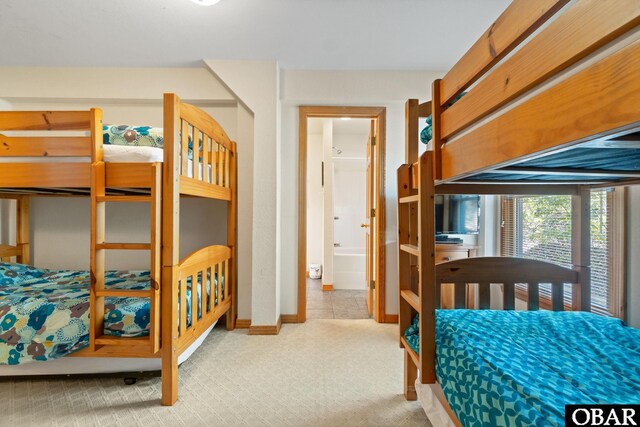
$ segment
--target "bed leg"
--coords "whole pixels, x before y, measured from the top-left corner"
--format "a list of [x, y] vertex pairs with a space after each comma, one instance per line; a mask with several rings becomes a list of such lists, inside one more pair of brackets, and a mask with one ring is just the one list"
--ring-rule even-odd
[[233, 308], [233, 302], [232, 305], [226, 313], [226, 328], [229, 332], [230, 331], [235, 329], [235, 324], [236, 318], [235, 311]]
[[161, 402], [163, 406], [172, 406], [178, 399], [178, 365], [177, 356], [174, 351], [170, 357], [166, 351], [163, 355], [162, 366], [162, 395]]
[[417, 396], [415, 388], [415, 383], [417, 379], [417, 368], [410, 355], [408, 351], [405, 348], [404, 355], [404, 395], [406, 400], [413, 401], [417, 400]]

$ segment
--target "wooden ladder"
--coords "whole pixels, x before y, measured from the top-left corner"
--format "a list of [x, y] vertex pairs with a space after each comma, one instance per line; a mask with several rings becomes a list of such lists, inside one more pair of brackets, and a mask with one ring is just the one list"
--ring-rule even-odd
[[[90, 299], [90, 351], [94, 352], [108, 345], [110, 352], [126, 352], [133, 355], [155, 354], [160, 348], [160, 282], [161, 260], [161, 181], [162, 163], [150, 163], [151, 184], [150, 195], [106, 195], [106, 168], [104, 162], [93, 162], [91, 169], [91, 227], [90, 260], [91, 276]], [[107, 202], [139, 202], [150, 203], [151, 224], [150, 231], [150, 243], [115, 243], [105, 242], [106, 224], [105, 208]], [[104, 335], [105, 297], [130, 297], [150, 299], [149, 337], [127, 338]], [[150, 290], [105, 289], [105, 256], [107, 250], [150, 250]]]
[[[399, 321], [400, 343], [404, 350], [404, 392], [406, 400], [416, 400], [415, 381], [420, 370], [421, 383], [435, 383], [435, 367], [432, 361], [422, 357], [411, 348], [405, 338], [404, 333], [411, 324], [416, 314], [420, 314], [420, 354], [425, 346], [435, 346], [435, 330], [428, 330], [425, 320], [427, 316], [435, 316], [435, 297], [424, 291], [427, 281], [435, 282], [435, 260], [434, 199], [435, 193], [434, 170], [434, 153], [426, 150], [415, 164], [403, 164], [398, 170], [398, 222], [399, 234], [398, 238], [399, 284]], [[418, 183], [415, 187], [412, 182], [412, 170], [418, 168]]]

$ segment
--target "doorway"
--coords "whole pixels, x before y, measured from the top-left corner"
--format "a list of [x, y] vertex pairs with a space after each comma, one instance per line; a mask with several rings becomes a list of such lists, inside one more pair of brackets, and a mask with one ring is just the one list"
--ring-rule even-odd
[[[385, 301], [384, 258], [385, 254], [384, 167], [386, 111], [384, 107], [300, 107], [299, 138], [298, 309], [297, 320], [303, 323], [307, 318], [307, 304], [309, 301], [310, 318], [373, 318], [380, 323], [385, 321]], [[322, 279], [312, 279], [321, 275]]]

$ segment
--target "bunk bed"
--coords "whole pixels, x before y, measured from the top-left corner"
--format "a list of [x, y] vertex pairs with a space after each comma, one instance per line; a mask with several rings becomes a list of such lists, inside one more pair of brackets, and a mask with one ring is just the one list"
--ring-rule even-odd
[[[17, 204], [15, 245], [0, 245], [1, 272], [0, 299], [1, 353], [9, 353], [9, 363], [18, 363], [20, 358], [38, 360], [61, 357], [155, 358], [161, 360], [163, 405], [173, 405], [178, 397], [178, 363], [181, 355], [192, 352], [221, 317], [226, 314], [226, 327], [233, 330], [235, 324], [236, 260], [237, 154], [235, 144], [216, 121], [197, 107], [181, 101], [175, 94], [164, 94], [163, 145], [153, 156], [140, 156], [136, 158], [110, 157], [115, 161], [105, 161], [102, 111], [96, 108], [86, 111], [0, 111], [0, 191], [2, 199], [15, 199]], [[29, 201], [32, 196], [90, 196], [90, 272], [41, 270], [30, 266]], [[227, 200], [227, 245], [206, 246], [179, 260], [180, 196]], [[122, 202], [148, 203], [150, 207], [150, 241], [146, 243], [119, 243], [105, 241], [106, 221], [105, 204]], [[105, 269], [105, 253], [112, 250], [149, 251], [150, 269], [146, 272], [110, 272]], [[46, 324], [48, 315], [57, 315], [56, 320]], [[61, 335], [65, 338], [59, 345], [54, 340]], [[15, 330], [20, 324], [24, 333]]]
[[[640, 371], [640, 333], [619, 321], [590, 313], [590, 190], [596, 188], [640, 184], [640, 4], [636, 1], [545, 0], [541, 1], [514, 0], [507, 9], [445, 76], [432, 84], [432, 101], [409, 100], [406, 105], [406, 162], [398, 170], [399, 284], [400, 345], [404, 350], [404, 395], [411, 401], [419, 397], [433, 425], [563, 425], [564, 403], [638, 403]], [[482, 257], [435, 263], [434, 200], [435, 194], [572, 195], [572, 268], [568, 268], [530, 259], [499, 257]], [[425, 152], [419, 155], [419, 120], [431, 115], [431, 139]], [[453, 289], [454, 310], [439, 309], [445, 287]], [[517, 286], [526, 286], [526, 311], [515, 311]], [[540, 290], [548, 285], [552, 310], [540, 310]], [[588, 333], [588, 329], [608, 331], [607, 336]], [[499, 296], [498, 308], [491, 303], [493, 296]]]

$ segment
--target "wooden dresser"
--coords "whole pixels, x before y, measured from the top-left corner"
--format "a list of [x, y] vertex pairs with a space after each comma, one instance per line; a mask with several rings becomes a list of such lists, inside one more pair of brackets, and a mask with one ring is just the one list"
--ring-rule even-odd
[[[435, 263], [438, 264], [463, 258], [468, 258], [476, 256], [477, 247], [468, 245], [458, 244], [436, 244]], [[441, 307], [444, 308], [450, 309], [454, 308], [454, 285], [443, 284], [441, 295]], [[470, 287], [467, 291], [467, 301], [475, 301], [475, 292]]]

